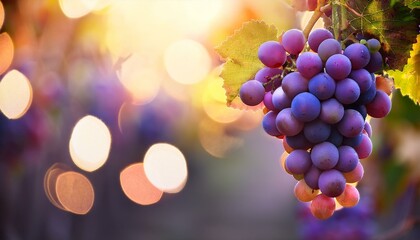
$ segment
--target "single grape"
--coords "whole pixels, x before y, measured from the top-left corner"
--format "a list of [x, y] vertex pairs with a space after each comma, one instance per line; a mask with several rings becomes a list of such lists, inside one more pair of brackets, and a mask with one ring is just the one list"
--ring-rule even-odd
[[318, 2], [317, 0], [307, 0], [308, 9], [309, 11], [313, 11], [317, 8]]
[[352, 105], [347, 105], [346, 108], [349, 109], [353, 109], [359, 112], [362, 116], [364, 120], [366, 119], [367, 115], [367, 110], [365, 105], [361, 105], [351, 104]]
[[293, 72], [288, 74], [283, 78], [282, 82], [282, 86], [283, 90], [287, 96], [291, 99], [293, 99], [297, 94], [308, 91], [308, 80], [302, 76], [299, 72]]
[[324, 194], [320, 194], [315, 197], [311, 203], [310, 208], [312, 215], [319, 219], [324, 220], [329, 218], [334, 214], [336, 205], [335, 201], [333, 198], [329, 197]]
[[381, 90], [385, 92], [388, 96], [390, 96], [393, 90], [394, 86], [392, 79], [387, 78], [383, 76], [377, 76], [376, 79], [376, 88], [377, 90]]
[[319, 119], [316, 119], [316, 120], [306, 123], [303, 129], [305, 137], [307, 138], [309, 142], [314, 143], [320, 143], [326, 141], [330, 135], [331, 131], [331, 126], [328, 124]]
[[311, 156], [312, 163], [318, 168], [322, 170], [326, 170], [331, 169], [335, 167], [338, 161], [339, 157], [339, 153], [337, 147], [333, 144], [329, 142], [323, 142], [321, 143], [316, 145], [312, 148], [310, 156]]
[[310, 155], [306, 150], [302, 150], [299, 149], [292, 151], [286, 159], [285, 164], [288, 170], [293, 174], [303, 174], [307, 172], [310, 168], [312, 164], [311, 160]]
[[343, 105], [334, 98], [329, 98], [331, 99], [326, 100], [321, 103], [321, 110], [319, 118], [326, 123], [330, 124], [334, 124], [339, 122], [342, 118], [344, 115], [344, 109]]
[[356, 151], [359, 158], [362, 159], [369, 157], [372, 152], [372, 147], [373, 149], [372, 142], [367, 134], [362, 134], [362, 138], [361, 143], [357, 146], [355, 147], [355, 151]]
[[314, 52], [318, 52], [318, 48], [321, 43], [325, 40], [334, 38], [332, 33], [326, 29], [321, 28], [319, 29], [312, 30], [308, 37], [308, 42], [309, 46]]
[[272, 84], [265, 84], [270, 80], [273, 76], [280, 75], [282, 72], [282, 70], [278, 68], [274, 68], [264, 67], [258, 71], [255, 76], [255, 80], [257, 80], [266, 85], [265, 86], [265, 90], [268, 91], [269, 91], [276, 88], [273, 88], [277, 82], [281, 82], [280, 79], [275, 79], [272, 83]]
[[279, 87], [273, 92], [272, 97], [272, 102], [277, 111], [280, 111], [291, 106], [291, 100], [284, 92], [282, 87]]
[[330, 38], [332, 39], [327, 39], [322, 42], [321, 43], [319, 46], [317, 51], [319, 56], [323, 62], [326, 62], [329, 57], [335, 54], [341, 54], [342, 52], [341, 44], [337, 40]]
[[381, 43], [376, 39], [372, 38], [372, 39], [367, 40], [367, 46], [370, 52], [373, 53], [378, 52], [381, 47]]
[[341, 54], [335, 54], [330, 57], [326, 62], [325, 67], [326, 72], [333, 78], [337, 81], [339, 81], [346, 78], [350, 73], [352, 68], [350, 60], [345, 55]]
[[341, 146], [338, 148], [339, 154], [339, 159], [337, 164], [334, 168], [342, 172], [349, 172], [355, 169], [359, 161], [359, 159], [358, 155], [356, 151], [353, 147], [347, 146]]
[[345, 104], [351, 104], [357, 101], [360, 95], [360, 89], [358, 84], [354, 80], [349, 78], [345, 78], [337, 83], [335, 91], [335, 97], [340, 103]]
[[272, 101], [272, 93], [273, 92], [269, 91], [265, 93], [263, 101], [264, 105], [267, 109], [272, 111], [276, 110], [276, 109]]
[[358, 85], [361, 93], [366, 91], [370, 88], [374, 81], [373, 80], [371, 75], [367, 70], [363, 69], [357, 69], [359, 70], [354, 70], [350, 72], [349, 78], [350, 78], [357, 82]]
[[311, 188], [315, 190], [319, 189], [318, 183], [319, 177], [322, 171], [315, 166], [313, 164], [308, 171], [304, 174], [304, 179], [307, 185]]
[[277, 129], [276, 122], [277, 112], [271, 111], [270, 111], [266, 114], [265, 114], [262, 120], [262, 124], [264, 131], [268, 134], [272, 136], [280, 136], [284, 134]]
[[246, 82], [240, 87], [240, 93], [239, 91], [240, 98], [245, 105], [254, 106], [259, 104], [263, 101], [265, 93], [265, 90], [261, 82], [260, 82], [256, 80], [250, 80]]
[[301, 73], [301, 75], [308, 79], [312, 78], [312, 77], [321, 72], [323, 68], [323, 64], [321, 58], [316, 53], [312, 52], [304, 52], [298, 56], [296, 63], [297, 70]]
[[355, 105], [365, 105], [371, 102], [374, 98], [376, 94], [376, 84], [377, 83], [373, 82], [369, 89], [364, 92], [361, 93], [358, 100], [353, 104]]
[[371, 102], [366, 105], [367, 111], [367, 112], [371, 117], [378, 118], [382, 118], [389, 114], [390, 111], [392, 106], [392, 103], [388, 95], [384, 92], [380, 90], [377, 90], [374, 98]]
[[343, 141], [343, 137], [335, 127], [331, 127], [331, 132], [329, 138], [328, 137], [327, 141], [333, 144], [337, 147], [341, 146]]
[[369, 63], [370, 59], [370, 55], [371, 55], [368, 49], [365, 45], [358, 43], [354, 43], [346, 47], [343, 54], [349, 58], [351, 62], [352, 68], [353, 69], [360, 69], [364, 67]]
[[286, 52], [284, 48], [279, 42], [275, 41], [267, 41], [260, 45], [259, 49], [258, 50], [258, 56], [261, 62], [266, 66], [272, 68], [276, 68], [281, 66], [285, 63], [286, 59]]
[[358, 182], [362, 179], [364, 174], [364, 170], [363, 166], [359, 161], [356, 167], [356, 168], [349, 172], [344, 172], [343, 175], [345, 178], [347, 183], [354, 183]]
[[297, 182], [294, 188], [294, 193], [296, 197], [299, 201], [305, 202], [309, 202], [311, 201], [320, 193], [319, 190], [315, 190], [310, 187], [306, 184], [304, 180], [301, 180]]
[[291, 108], [285, 108], [278, 113], [276, 118], [275, 119], [275, 123], [276, 125], [278, 130], [286, 136], [292, 136], [296, 135], [302, 131], [304, 124], [300, 121], [296, 119], [293, 115], [291, 111]]
[[372, 128], [369, 122], [365, 122], [364, 129], [369, 137], [372, 137]]
[[304, 35], [302, 31], [297, 29], [288, 29], [282, 36], [282, 42], [284, 49], [288, 52], [293, 55], [298, 55], [304, 48], [306, 40]]
[[353, 207], [357, 205], [360, 199], [360, 195], [359, 192], [356, 187], [352, 186], [353, 185], [346, 184], [345, 188], [343, 192], [340, 196], [336, 197], [337, 202], [344, 207]]
[[290, 154], [294, 149], [289, 145], [288, 144], [286, 140], [286, 137], [285, 137], [282, 142], [283, 147], [286, 152]]
[[309, 80], [308, 86], [309, 90], [309, 92], [316, 96], [319, 100], [325, 100], [333, 96], [335, 92], [336, 88], [336, 83], [328, 74], [324, 73], [319, 73]]
[[338, 123], [337, 128], [340, 133], [345, 137], [354, 137], [360, 134], [362, 131], [364, 127], [364, 120], [361, 114], [357, 111], [353, 109], [349, 109], [345, 110], [344, 115], [341, 121]]
[[306, 138], [303, 133], [304, 132], [300, 132], [299, 134], [292, 136], [287, 136], [284, 138], [287, 143], [291, 148], [296, 149], [301, 149], [306, 150], [312, 147], [313, 143], [312, 145]]
[[308, 122], [314, 120], [318, 117], [320, 113], [321, 107], [320, 101], [312, 94], [307, 92], [303, 92], [295, 96], [293, 100], [292, 101], [291, 106], [292, 114], [300, 121], [304, 122]]
[[372, 73], [374, 73], [382, 70], [383, 66], [383, 61], [382, 56], [380, 52], [374, 52], [376, 53], [371, 53], [370, 59], [369, 63], [365, 66], [365, 69]]
[[344, 190], [346, 184], [346, 180], [342, 173], [339, 171], [335, 169], [330, 169], [332, 170], [327, 170], [322, 172], [319, 177], [319, 185], [320, 191], [324, 194], [329, 197], [336, 197], [342, 194]]

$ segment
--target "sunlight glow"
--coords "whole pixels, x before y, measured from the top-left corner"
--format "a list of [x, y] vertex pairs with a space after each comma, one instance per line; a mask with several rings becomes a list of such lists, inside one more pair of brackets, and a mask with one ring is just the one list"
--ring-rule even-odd
[[12, 119], [16, 119], [22, 117], [27, 111], [31, 105], [33, 96], [32, 87], [28, 79], [20, 72], [16, 70], [11, 70], [4, 76], [0, 83], [0, 109], [7, 118]]
[[141, 205], [149, 205], [153, 204], [157, 202], [162, 198], [163, 192], [154, 186], [148, 179], [145, 174], [144, 169], [143, 163], [135, 163], [125, 168], [120, 174], [120, 183], [123, 191], [128, 198], [134, 202]]
[[186, 183], [188, 174], [186, 161], [184, 156], [180, 150], [174, 146], [166, 143], [159, 143], [150, 147], [147, 151], [144, 158], [144, 170], [147, 177], [152, 184], [157, 188], [164, 192], [171, 193], [176, 193], [182, 190]]
[[78, 121], [73, 130], [69, 143], [69, 149], [72, 160], [80, 169], [91, 172], [96, 170], [102, 166], [106, 161], [110, 152], [111, 142], [111, 133], [105, 124], [99, 119], [93, 116], [88, 115]]
[[63, 12], [67, 17], [72, 18], [79, 18], [84, 16], [88, 14], [95, 9], [98, 0], [59, 0], [60, 7]]
[[166, 69], [171, 78], [180, 83], [185, 84], [193, 84], [203, 80], [209, 74], [211, 66], [211, 59], [208, 52], [203, 45], [198, 42], [189, 39], [185, 39], [172, 43], [166, 50], [164, 56], [164, 60]]

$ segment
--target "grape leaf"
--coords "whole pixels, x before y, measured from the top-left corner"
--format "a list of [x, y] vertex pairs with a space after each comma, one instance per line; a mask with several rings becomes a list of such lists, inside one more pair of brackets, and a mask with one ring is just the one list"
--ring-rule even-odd
[[420, 1], [418, 0], [405, 0], [404, 3], [407, 6], [412, 9], [416, 8], [420, 8]]
[[242, 27], [236, 31], [216, 48], [216, 51], [225, 61], [220, 77], [224, 79], [224, 84], [223, 86], [226, 92], [227, 102], [228, 106], [236, 108], [245, 108], [245, 107], [238, 98], [240, 86], [245, 82], [253, 78], [256, 72], [263, 67], [263, 65], [258, 58], [258, 47], [264, 42], [277, 39], [277, 30], [273, 25], [268, 25], [262, 21], [255, 21], [255, 20], [244, 23]]
[[[390, 2], [389, 0], [354, 0], [352, 1], [346, 1], [348, 8], [355, 11], [348, 11], [348, 22], [353, 29], [349, 31], [360, 30], [364, 36], [375, 36], [383, 43], [381, 51], [386, 60], [387, 68], [402, 70], [408, 57], [411, 46], [415, 42], [418, 32], [419, 18], [418, 9], [413, 10], [404, 5], [404, 0]], [[348, 35], [353, 32], [347, 32]]]
[[402, 95], [406, 95], [410, 97], [416, 104], [420, 104], [420, 33], [417, 37], [417, 43], [413, 45], [413, 49], [410, 53], [410, 57], [407, 62], [407, 65], [404, 66], [403, 71], [395, 70], [388, 71], [389, 75], [394, 78], [395, 87], [401, 90]]

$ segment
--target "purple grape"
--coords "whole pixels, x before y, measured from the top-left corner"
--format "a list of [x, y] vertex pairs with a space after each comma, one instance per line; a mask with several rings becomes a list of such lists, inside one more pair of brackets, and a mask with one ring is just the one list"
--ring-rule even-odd
[[363, 135], [361, 132], [360, 134], [354, 137], [345, 137], [343, 138], [342, 145], [345, 145], [350, 146], [354, 148], [360, 144], [362, 140], [362, 135]]
[[310, 154], [305, 150], [301, 150], [297, 149], [297, 150], [292, 151], [287, 157], [285, 161], [286, 168], [293, 174], [303, 174], [307, 172], [310, 168], [312, 165]]
[[337, 147], [333, 144], [329, 142], [323, 142], [314, 146], [311, 151], [311, 159], [313, 164], [318, 168], [322, 170], [326, 170], [331, 169], [335, 167], [338, 161], [339, 157], [339, 153]]
[[[274, 68], [264, 67], [257, 72], [255, 76], [255, 80], [257, 80], [264, 84], [268, 82], [269, 81], [271, 77], [278, 75], [282, 73], [282, 69], [276, 68]], [[273, 85], [276, 85], [277, 82], [281, 82], [280, 79], [276, 79], [273, 83], [274, 84], [266, 84], [265, 86], [265, 90], [268, 91], [269, 91], [276, 88], [273, 88]]]
[[273, 95], [272, 97], [272, 93], [273, 92], [269, 91], [265, 93], [263, 101], [265, 107], [270, 110], [272, 111], [276, 110], [275, 106], [273, 104], [272, 99]]
[[326, 123], [330, 124], [334, 124], [339, 122], [342, 118], [344, 114], [344, 109], [343, 105], [334, 98], [333, 98], [326, 100], [321, 103], [321, 110], [319, 118]]
[[361, 94], [362, 93], [368, 90], [371, 86], [373, 82], [372, 76], [371, 75], [367, 70], [363, 69], [357, 69], [359, 70], [354, 70], [350, 73], [349, 77], [355, 81], [356, 81], [359, 86], [360, 90]]
[[377, 83], [373, 82], [370, 88], [364, 92], [361, 93], [358, 100], [353, 104], [357, 105], [365, 105], [371, 102], [374, 98], [376, 94], [376, 84]]
[[298, 58], [297, 57], [296, 65], [297, 69], [301, 74], [303, 76], [308, 79], [312, 78], [312, 77], [321, 72], [323, 68], [323, 64], [321, 59], [320, 58], [317, 53], [311, 52], [305, 52], [301, 54], [300, 54]]
[[336, 83], [328, 74], [324, 73], [319, 73], [309, 80], [308, 87], [310, 92], [314, 95], [320, 100], [324, 100], [329, 98], [333, 96], [335, 92], [336, 84]]
[[370, 59], [370, 53], [368, 49], [365, 45], [358, 43], [354, 43], [346, 47], [343, 54], [349, 58], [351, 62], [352, 68], [353, 69], [360, 69], [364, 67], [369, 63]]
[[316, 167], [317, 166], [312, 165], [309, 169], [304, 175], [304, 179], [307, 185], [313, 189], [319, 189], [318, 183], [320, 174], [321, 174], [321, 170]]
[[339, 81], [345, 79], [350, 73], [352, 68], [350, 60], [345, 55], [341, 54], [335, 54], [330, 57], [326, 62], [325, 67], [326, 72], [333, 78], [337, 81]]
[[300, 133], [294, 136], [286, 136], [285, 139], [287, 143], [291, 148], [296, 149], [301, 149], [306, 150], [312, 147], [313, 143], [312, 145], [306, 138], [303, 133], [304, 132], [300, 132]]
[[243, 103], [250, 106], [254, 106], [259, 104], [263, 101], [265, 93], [265, 90], [261, 82], [260, 82], [256, 80], [250, 80], [246, 82], [240, 87], [240, 89], [239, 96]]
[[277, 128], [280, 132], [287, 136], [292, 136], [296, 135], [302, 131], [303, 127], [303, 123], [296, 119], [293, 115], [291, 111], [291, 108], [285, 108], [277, 114], [275, 121]]
[[378, 72], [378, 71], [382, 70], [383, 66], [383, 61], [382, 56], [380, 52], [374, 52], [376, 53], [371, 53], [370, 57], [370, 61], [369, 62], [365, 67], [365, 69], [372, 73]]
[[273, 92], [272, 97], [272, 102], [275, 108], [279, 111], [280, 111], [291, 106], [291, 100], [285, 93], [282, 87], [279, 87]]
[[381, 47], [381, 43], [376, 39], [372, 38], [372, 39], [367, 40], [367, 46], [370, 52], [373, 53], [378, 52]]
[[295, 96], [295, 97], [292, 101], [291, 106], [292, 114], [300, 121], [304, 122], [308, 122], [314, 120], [318, 117], [320, 113], [321, 107], [320, 101], [312, 94], [307, 92], [303, 92]]
[[272, 68], [276, 68], [281, 66], [285, 63], [286, 59], [286, 52], [284, 48], [279, 42], [275, 41], [267, 41], [260, 45], [259, 49], [258, 50], [258, 57], [263, 64], [268, 67]]
[[339, 159], [337, 164], [334, 168], [342, 172], [349, 172], [355, 169], [359, 161], [359, 159], [358, 155], [356, 151], [353, 147], [347, 146], [341, 146], [338, 148], [339, 154]]
[[347, 104], [346, 109], [353, 109], [357, 111], [362, 115], [363, 119], [366, 119], [367, 115], [367, 110], [365, 105], [350, 104], [352, 105], [348, 105]]
[[283, 78], [282, 82], [282, 86], [283, 90], [287, 96], [291, 99], [292, 99], [299, 93], [308, 91], [308, 80], [302, 76], [299, 72], [293, 72], [288, 74]]
[[341, 146], [343, 141], [343, 137], [335, 127], [333, 127], [332, 126], [330, 135], [327, 140], [327, 141], [333, 144], [337, 147]]
[[266, 114], [265, 114], [262, 120], [262, 124], [264, 131], [268, 134], [272, 136], [280, 136], [284, 134], [278, 130], [276, 125], [276, 121], [277, 113], [278, 112], [270, 111]]
[[341, 121], [338, 123], [337, 128], [340, 133], [345, 137], [354, 137], [360, 134], [362, 131], [364, 127], [364, 121], [362, 115], [357, 111], [353, 109], [349, 109], [345, 110], [344, 115]]
[[358, 85], [354, 80], [349, 78], [346, 78], [342, 80], [338, 82], [337, 82], [335, 94], [335, 97], [340, 103], [345, 104], [349, 104], [353, 103], [357, 101], [360, 95], [360, 89]]
[[356, 147], [355, 146], [355, 151], [356, 151], [359, 158], [362, 159], [369, 157], [372, 152], [372, 142], [367, 134], [362, 134], [362, 139], [360, 144]]
[[372, 128], [369, 122], [365, 122], [364, 129], [369, 137], [372, 137]]
[[312, 31], [309, 35], [308, 40], [309, 47], [315, 52], [318, 52], [318, 48], [321, 43], [325, 40], [334, 38], [332, 33], [330, 31], [320, 28], [322, 29], [316, 29]]
[[331, 131], [331, 127], [329, 124], [325, 123], [319, 119], [316, 119], [316, 120], [306, 123], [303, 129], [305, 137], [307, 138], [309, 142], [314, 143], [319, 143], [327, 140], [330, 135]]
[[326, 39], [320, 44], [317, 51], [319, 56], [323, 62], [326, 62], [329, 57], [335, 54], [341, 54], [342, 52], [341, 43], [334, 39]]
[[282, 36], [282, 42], [284, 49], [288, 52], [293, 55], [298, 55], [304, 48], [306, 40], [304, 35], [302, 31], [297, 29], [290, 29], [285, 32]]
[[346, 181], [343, 175], [340, 171], [333, 169], [325, 171], [324, 171], [320, 174], [318, 183], [320, 189], [322, 193], [329, 197], [336, 197], [342, 194], [344, 190], [346, 183]]
[[[377, 90], [374, 98], [371, 102], [366, 105], [367, 111], [367, 112], [371, 117], [378, 118], [382, 118], [389, 114], [390, 111], [392, 106], [392, 103], [389, 97], [386, 93], [381, 90]], [[293, 106], [293, 101], [292, 104]]]

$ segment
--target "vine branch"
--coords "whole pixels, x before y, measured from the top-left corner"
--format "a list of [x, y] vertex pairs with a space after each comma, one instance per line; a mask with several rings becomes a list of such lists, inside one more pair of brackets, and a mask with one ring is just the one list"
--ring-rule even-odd
[[323, 14], [322, 10], [321, 9], [325, 4], [326, 6], [326, 0], [318, 0], [318, 4], [316, 9], [315, 9], [313, 14], [311, 17], [311, 18], [305, 27], [303, 31], [303, 33], [306, 39], [308, 38], [310, 32], [315, 24], [318, 20]]

